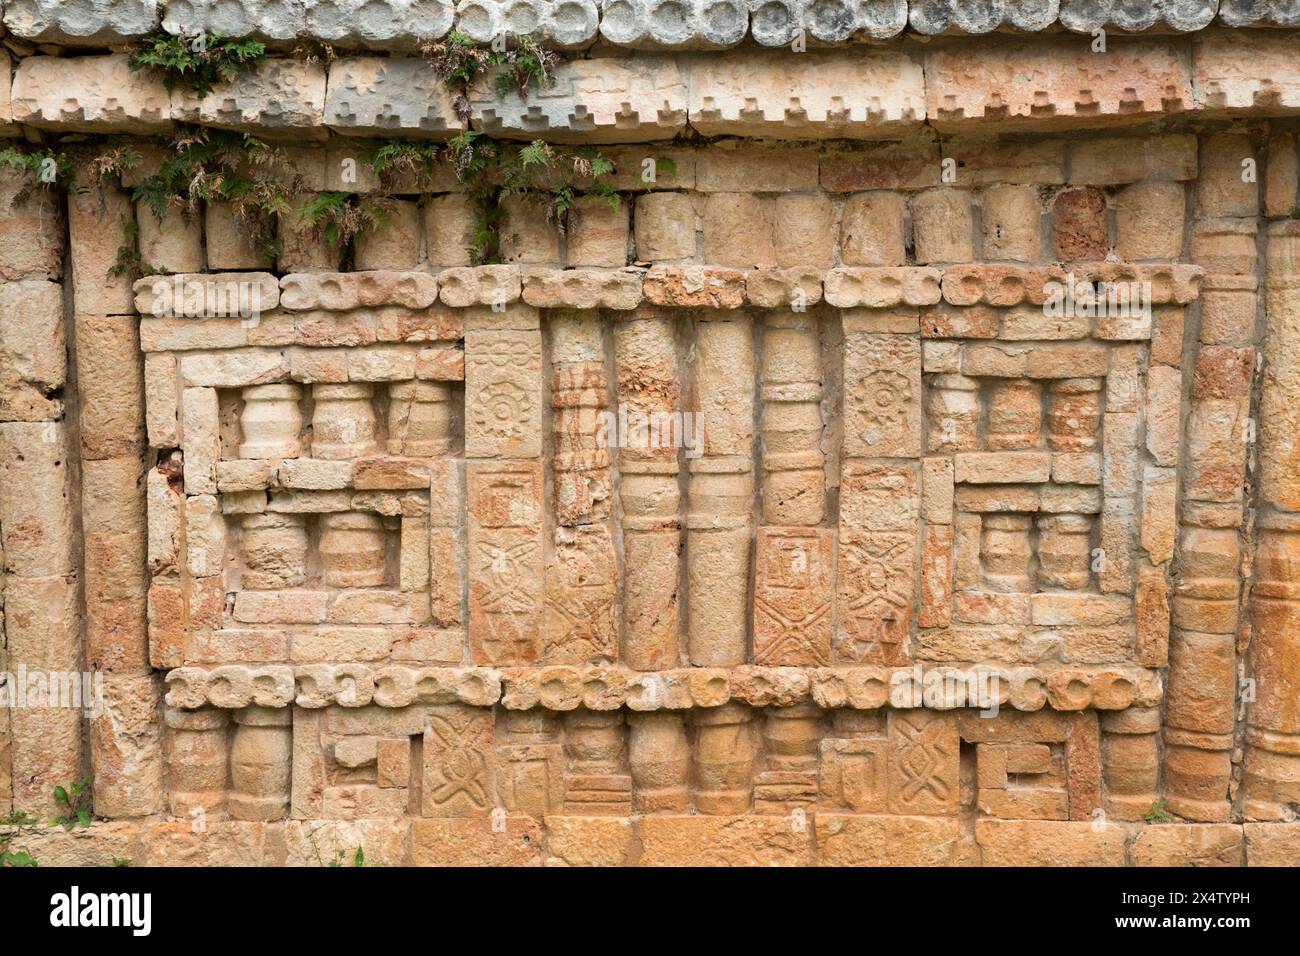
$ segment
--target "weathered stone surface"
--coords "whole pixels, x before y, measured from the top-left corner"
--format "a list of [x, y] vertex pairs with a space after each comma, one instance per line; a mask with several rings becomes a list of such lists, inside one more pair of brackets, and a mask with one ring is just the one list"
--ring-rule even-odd
[[465, 128], [464, 122], [457, 116], [446, 88], [423, 59], [395, 57], [343, 58], [332, 65], [323, 106], [325, 125], [344, 135], [391, 136], [398, 132], [435, 138], [446, 138]]
[[[361, 844], [378, 863], [1027, 865], [1285, 863], [1293, 835], [1297, 554], [1295, 458], [1297, 255], [1295, 145], [1285, 32], [1262, 30], [1170, 37], [1205, 25], [1202, 4], [761, 2], [342, 2], [298, 4], [175, 2], [166, 20], [271, 40], [276, 53], [203, 101], [128, 68], [111, 17], [92, 2], [77, 17], [15, 0], [7, 14], [47, 19], [7, 34], [18, 87], [0, 81], [0, 134], [73, 150], [61, 133], [149, 134], [185, 122], [303, 140], [285, 150], [305, 190], [279, 212], [276, 271], [250, 251], [233, 203], [157, 218], [139, 189], [164, 155], [138, 141], [144, 165], [100, 185], [75, 151], [78, 192], [34, 181], [21, 161], [0, 176], [0, 534], [5, 574], [2, 672], [22, 666], [103, 677], [103, 709], [7, 707], [0, 722], [0, 805], [53, 815], [50, 790], [92, 766], [96, 812], [137, 822], [44, 841], [52, 859], [99, 863], [105, 851], [155, 863], [315, 863]], [[605, 39], [524, 95], [499, 95], [489, 70], [470, 95], [481, 131], [601, 148], [618, 201], [558, 182], [537, 198], [506, 182], [496, 210], [441, 162], [430, 182], [381, 182], [366, 160], [377, 138], [444, 139], [461, 131], [449, 91], [414, 44], [453, 25], [486, 43], [501, 29], [585, 52], [605, 16]], [[385, 203], [390, 216], [335, 247], [295, 207], [328, 191]], [[1280, 6], [1224, 4], [1228, 18], [1287, 25]], [[313, 32], [345, 53], [286, 59], [289, 41]], [[1271, 118], [1207, 131], [1178, 113]], [[171, 274], [138, 276], [119, 231], [130, 228], [141, 258]], [[927, 40], [835, 48], [850, 39], [888, 40], [908, 21]], [[501, 263], [468, 265], [492, 228]], [[188, 830], [193, 808], [211, 816], [208, 843]], [[1161, 799], [1180, 822], [1140, 826]], [[1135, 310], [1098, 293], [1139, 289]], [[1108, 31], [1106, 55], [1089, 52], [1092, 29]]]
[[159, 81], [147, 74], [131, 72], [126, 55], [63, 58], [38, 56], [26, 58], [19, 63], [13, 86], [13, 113], [15, 121], [41, 127], [87, 132], [149, 134], [168, 129], [174, 117], [173, 100]]
[[65, 2], [58, 0], [31, 0], [5, 4], [4, 24], [13, 34], [27, 40], [76, 46], [103, 47], [140, 37], [158, 26], [159, 14], [156, 5], [148, 0], [125, 0], [109, 3], [80, 0]]
[[671, 139], [685, 127], [688, 107], [687, 83], [674, 59], [639, 56], [635, 59], [568, 60], [557, 66], [551, 85], [524, 98], [513, 92], [503, 97], [492, 87], [490, 79], [481, 80], [469, 93], [475, 126], [492, 135], [515, 139], [546, 139], [561, 142], [646, 142]]
[[[870, 52], [851, 58], [813, 54], [772, 56], [756, 62], [752, 56], [737, 54], [703, 56], [689, 61], [687, 80], [690, 91], [689, 116], [692, 127], [707, 135], [780, 136], [785, 139], [820, 138], [878, 138], [896, 136], [920, 126], [924, 115], [924, 81], [920, 64], [902, 52]], [[842, 95], [848, 89], [871, 89], [871, 99], [860, 102]], [[742, 58], [747, 61], [742, 70], [736, 67]], [[763, 77], [759, 85], [752, 82], [755, 75]]]
[[[1005, 128], [1077, 128], [1080, 124], [1095, 125], [1120, 116], [1130, 119], [1191, 109], [1194, 105], [1191, 79], [1187, 65], [1166, 45], [1150, 42], [1112, 42], [1105, 57], [1092, 53], [1087, 44], [1076, 41], [1036, 40], [1027, 44], [1002, 46], [995, 51], [964, 48], [934, 48], [926, 54], [927, 118], [940, 129], [955, 129], [979, 123]], [[1031, 83], [1022, 82], [1026, 75], [1034, 76]]]

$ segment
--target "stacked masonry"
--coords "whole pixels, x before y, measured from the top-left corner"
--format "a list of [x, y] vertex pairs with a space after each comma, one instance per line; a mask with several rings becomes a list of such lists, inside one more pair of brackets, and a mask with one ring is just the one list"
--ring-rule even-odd
[[[103, 51], [154, 26], [152, 5], [10, 3], [3, 7], [16, 62], [0, 72], [0, 132], [19, 138], [94, 133], [136, 146], [146, 163], [122, 184], [63, 195], [6, 173], [0, 188], [0, 493], [5, 683], [88, 670], [102, 679], [102, 708], [0, 708], [0, 811], [54, 815], [53, 787], [91, 776], [97, 822], [87, 831], [13, 835], [41, 863], [312, 864], [361, 845], [371, 860], [425, 864], [1271, 864], [1300, 862], [1300, 495], [1294, 481], [1300, 388], [1296, 33], [1224, 29], [1250, 19], [1287, 27], [1289, 5], [1163, 2], [1145, 19], [1114, 3], [726, 4], [735, 21], [671, 33], [658, 3], [400, 3], [373, 20], [377, 4], [169, 4], [163, 25], [325, 37], [345, 48], [328, 67], [280, 55], [199, 102]], [[286, 212], [273, 261], [251, 248], [230, 206], [160, 219], [128, 191], [162, 159], [148, 135], [193, 122], [277, 139], [308, 193], [380, 191], [364, 160], [378, 138], [445, 139], [464, 124], [421, 58], [379, 55], [457, 25], [477, 36], [524, 21], [572, 48], [594, 38], [655, 51], [569, 60], [527, 101], [475, 87], [469, 124], [497, 136], [605, 145], [619, 202], [579, 197], [564, 231], [522, 196], [505, 200], [501, 264], [471, 266], [472, 203], [451, 174], [424, 193], [398, 184], [384, 226], [362, 233], [350, 257]], [[802, 21], [818, 39], [948, 33], [843, 50], [675, 53], [752, 38], [772, 46]], [[1089, 308], [1097, 286], [1137, 290], [1136, 312]], [[124, 235], [159, 276], [112, 275]], [[1151, 32], [1092, 53], [1090, 29]], [[75, 56], [25, 50], [22, 40], [81, 47]]]

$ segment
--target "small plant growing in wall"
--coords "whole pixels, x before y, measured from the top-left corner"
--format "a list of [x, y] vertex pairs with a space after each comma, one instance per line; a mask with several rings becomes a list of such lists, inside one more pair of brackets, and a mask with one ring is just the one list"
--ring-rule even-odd
[[1153, 803], [1151, 809], [1145, 814], [1143, 819], [1148, 823], [1172, 823], [1174, 819], [1167, 809], [1167, 801], [1164, 799], [1159, 799]]
[[503, 223], [502, 200], [511, 195], [542, 203], [547, 218], [563, 234], [568, 231], [575, 203], [580, 196], [595, 196], [607, 200], [615, 210], [621, 201], [610, 179], [615, 170], [614, 164], [594, 148], [584, 147], [572, 150], [561, 150], [541, 140], [521, 146], [502, 143], [476, 131], [466, 131], [450, 140], [447, 147], [452, 167], [473, 209], [474, 225], [470, 251], [472, 261], [481, 264], [500, 261], [501, 230]]
[[130, 67], [133, 72], [147, 70], [160, 76], [166, 89], [171, 92], [179, 86], [188, 89], [201, 98], [209, 95], [218, 84], [232, 81], [266, 55], [266, 46], [257, 40], [229, 38], [223, 35], [202, 33], [191, 36], [176, 36], [160, 29], [145, 37], [130, 56]]
[[308, 199], [300, 211], [305, 224], [317, 230], [331, 246], [343, 253], [346, 260], [352, 257], [355, 239], [365, 231], [381, 227], [388, 222], [388, 213], [383, 200], [373, 200], [351, 192], [322, 192]]
[[49, 822], [50, 827], [61, 826], [67, 831], [78, 827], [87, 828], [91, 825], [90, 804], [90, 780], [81, 780], [65, 786], [55, 786], [54, 797], [59, 810], [55, 818]]
[[173, 210], [190, 219], [197, 215], [205, 202], [224, 202], [230, 204], [236, 220], [246, 234], [249, 246], [268, 261], [278, 254], [277, 217], [292, 210], [294, 197], [301, 191], [301, 176], [281, 176], [281, 170], [287, 165], [283, 151], [247, 134], [185, 126], [163, 140], [165, 156], [157, 172], [147, 177], [133, 190], [132, 199], [146, 205], [161, 221]]
[[338, 850], [334, 856], [327, 865], [332, 868], [347, 867], [347, 866], [363, 868], [367, 866], [363, 847], [358, 846], [355, 850], [349, 862], [345, 850]]
[[500, 49], [484, 48], [463, 32], [453, 30], [442, 40], [424, 42], [419, 49], [451, 94], [453, 108], [461, 120], [468, 123], [470, 117], [469, 88], [480, 76], [490, 71], [496, 72], [492, 84], [499, 95], [517, 94], [525, 100], [530, 90], [548, 85], [557, 59], [555, 54], [545, 50], [529, 35], [518, 36], [513, 47]]
[[52, 149], [26, 149], [15, 147], [0, 149], [0, 168], [16, 171], [24, 180], [23, 185], [13, 197], [12, 206], [24, 205], [38, 190], [58, 187], [69, 188], [75, 183], [75, 175], [72, 162], [66, 154]]
[[0, 868], [9, 867], [38, 867], [37, 861], [27, 851], [12, 851], [9, 847], [13, 838], [25, 831], [32, 831], [39, 827], [38, 821], [27, 812], [17, 811], [0, 818]]

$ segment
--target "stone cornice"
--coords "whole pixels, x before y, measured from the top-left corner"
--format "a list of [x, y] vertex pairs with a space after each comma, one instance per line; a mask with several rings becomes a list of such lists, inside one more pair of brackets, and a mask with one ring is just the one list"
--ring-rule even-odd
[[801, 27], [810, 42], [832, 44], [858, 40], [885, 40], [905, 35], [1071, 32], [1195, 32], [1216, 24], [1233, 27], [1300, 27], [1300, 9], [1291, 0], [1151, 0], [1143, 4], [1113, 0], [829, 0], [542, 0], [290, 0], [3, 0], [3, 23], [20, 40], [101, 49], [135, 40], [160, 26], [174, 34], [219, 33], [231, 36], [254, 35], [280, 45], [311, 37], [346, 49], [411, 50], [424, 40], [441, 38], [454, 28], [484, 43], [501, 33], [532, 33], [554, 47], [580, 49], [600, 44], [636, 49], [719, 49], [751, 39], [762, 46], [787, 46]]
[[[864, 50], [822, 50], [802, 54], [756, 51], [611, 56], [561, 61], [549, 86], [528, 96], [498, 94], [485, 79], [470, 90], [470, 127], [507, 139], [613, 144], [664, 141], [688, 133], [796, 140], [898, 140], [932, 128], [942, 132], [1054, 131], [1129, 125], [1163, 119], [1225, 118], [1240, 114], [1285, 115], [1300, 113], [1300, 33], [1215, 30], [1194, 37], [1115, 38], [1101, 55], [1081, 38], [956, 40], [925, 47], [906, 43]], [[201, 100], [179, 88], [169, 93], [157, 77], [131, 71], [125, 54], [68, 57], [35, 55], [18, 60], [9, 94], [0, 71], [0, 134], [15, 135], [24, 127], [67, 132], [145, 134], [167, 132], [177, 123], [192, 123], [296, 141], [341, 136], [447, 139], [466, 126], [428, 65], [416, 57], [343, 56], [328, 67], [293, 58], [273, 56]]]
[[179, 709], [300, 706], [313, 710], [329, 706], [401, 708], [417, 704], [501, 705], [510, 710], [545, 709], [565, 712], [573, 709], [653, 711], [719, 707], [733, 700], [757, 707], [788, 707], [811, 701], [824, 708], [877, 709], [888, 706], [954, 709], [969, 705], [967, 687], [1016, 711], [1121, 710], [1131, 706], [1154, 706], [1164, 696], [1159, 671], [1133, 667], [1044, 668], [1033, 666], [946, 667], [942, 666], [797, 668], [787, 667], [684, 668], [644, 673], [618, 666], [466, 667], [423, 667], [398, 664], [321, 663], [300, 665], [225, 665], [213, 668], [186, 666], [168, 672], [166, 704]]

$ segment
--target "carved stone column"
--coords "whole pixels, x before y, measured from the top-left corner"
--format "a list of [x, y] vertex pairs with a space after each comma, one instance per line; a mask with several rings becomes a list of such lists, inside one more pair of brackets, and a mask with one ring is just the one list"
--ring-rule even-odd
[[1248, 704], [1243, 811], [1248, 820], [1290, 820], [1300, 799], [1300, 448], [1295, 437], [1300, 433], [1300, 219], [1276, 223], [1270, 228], [1266, 298], [1268, 329], [1264, 343], [1263, 389], [1260, 402], [1260, 464], [1256, 560], [1249, 667], [1254, 699]]

